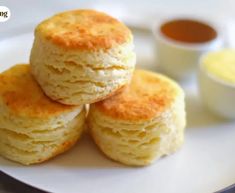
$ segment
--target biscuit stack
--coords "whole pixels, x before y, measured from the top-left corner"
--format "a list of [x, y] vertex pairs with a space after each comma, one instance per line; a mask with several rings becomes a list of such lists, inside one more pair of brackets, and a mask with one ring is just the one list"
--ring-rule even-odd
[[39, 163], [67, 150], [76, 142], [84, 129], [85, 117], [84, 104], [91, 104], [87, 120], [90, 132], [99, 148], [109, 157], [124, 164], [133, 165], [148, 165], [158, 158], [171, 153], [178, 149], [183, 144], [185, 121], [184, 94], [181, 88], [173, 81], [161, 75], [141, 70], [134, 70], [136, 59], [134, 51], [133, 38], [131, 31], [122, 23], [106, 14], [91, 10], [76, 10], [58, 14], [40, 23], [35, 30], [35, 38], [31, 52], [30, 65], [18, 65], [0, 75], [0, 113], [0, 155], [23, 164]]

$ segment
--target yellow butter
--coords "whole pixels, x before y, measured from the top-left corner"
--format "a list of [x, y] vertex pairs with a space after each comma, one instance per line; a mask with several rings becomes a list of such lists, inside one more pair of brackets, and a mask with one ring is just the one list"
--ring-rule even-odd
[[204, 58], [203, 60], [203, 64], [205, 68], [209, 73], [214, 75], [216, 77], [230, 83], [234, 83], [235, 85], [235, 49], [226, 49], [218, 51], [208, 53]]

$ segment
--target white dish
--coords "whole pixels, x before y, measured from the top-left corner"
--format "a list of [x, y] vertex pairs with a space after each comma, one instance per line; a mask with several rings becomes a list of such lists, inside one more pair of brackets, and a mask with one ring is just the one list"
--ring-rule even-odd
[[[96, 147], [88, 137], [83, 137], [81, 141], [71, 151], [45, 163], [38, 165], [25, 167], [7, 160], [0, 158], [0, 170], [21, 181], [41, 189], [52, 192], [61, 193], [73, 193], [77, 192], [86, 193], [128, 193], [132, 192], [137, 193], [179, 193], [209, 193], [223, 188], [235, 182], [235, 156], [234, 152], [235, 146], [235, 123], [226, 122], [212, 115], [203, 108], [198, 100], [197, 92], [194, 85], [189, 85], [185, 87], [187, 98], [188, 125], [186, 131], [186, 140], [182, 149], [173, 155], [161, 159], [157, 162], [149, 167], [134, 168], [124, 166], [107, 159]], [[28, 61], [29, 52], [31, 47], [33, 35], [29, 33], [6, 39], [0, 41], [0, 72], [14, 64]], [[151, 45], [151, 38], [146, 41], [136, 36], [137, 53], [139, 57], [145, 58], [143, 50], [148, 50], [147, 46]], [[141, 68], [154, 69], [154, 67], [142, 62]]]
[[215, 76], [206, 70], [204, 60], [208, 57], [206, 53], [201, 57], [198, 72], [198, 87], [200, 92], [199, 92], [203, 102], [211, 111], [220, 116], [230, 119], [235, 119], [235, 105], [234, 101], [235, 97], [235, 84], [230, 83], [223, 80]]
[[[224, 43], [224, 41], [221, 30], [219, 26], [209, 21], [202, 19], [190, 17], [172, 17], [167, 19], [166, 19], [161, 22], [157, 22], [157, 24], [153, 26], [152, 32], [155, 39], [157, 60], [160, 69], [171, 77], [181, 81], [186, 81], [190, 79], [194, 75], [197, 69], [198, 65], [198, 61], [201, 55], [206, 52], [216, 50], [222, 47]], [[216, 37], [210, 41], [199, 43], [187, 43], [174, 40], [168, 37], [161, 31], [161, 27], [168, 23], [168, 22], [185, 19], [185, 18], [190, 20], [200, 22], [198, 23], [204, 24], [212, 28], [216, 33]]]

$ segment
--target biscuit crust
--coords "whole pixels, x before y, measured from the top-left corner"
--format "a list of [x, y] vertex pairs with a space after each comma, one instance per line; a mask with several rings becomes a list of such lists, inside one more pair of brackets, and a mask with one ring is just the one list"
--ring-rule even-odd
[[131, 121], [146, 120], [153, 118], [165, 111], [173, 103], [178, 91], [175, 87], [178, 87], [174, 83], [167, 78], [159, 74], [154, 73], [143, 70], [135, 70], [131, 83], [125, 87], [121, 91], [107, 99], [94, 104], [96, 108], [106, 115], [118, 119]]
[[70, 106], [61, 104], [54, 101], [47, 97], [43, 92], [40, 87], [34, 79], [30, 72], [30, 66], [26, 64], [21, 64], [15, 66], [4, 72], [0, 74], [0, 97], [3, 102], [13, 114], [24, 115], [31, 117], [36, 117], [41, 118], [50, 116], [54, 116], [75, 110], [81, 107], [75, 106]]
[[104, 13], [93, 10], [83, 9], [77, 10], [69, 11], [57, 14], [39, 24], [35, 31], [35, 36], [39, 35], [44, 38], [45, 38], [53, 43], [66, 49], [92, 50], [102, 49], [104, 50], [112, 48], [113, 46], [123, 44], [127, 42], [131, 41], [132, 37], [130, 30], [122, 23], [116, 19]]

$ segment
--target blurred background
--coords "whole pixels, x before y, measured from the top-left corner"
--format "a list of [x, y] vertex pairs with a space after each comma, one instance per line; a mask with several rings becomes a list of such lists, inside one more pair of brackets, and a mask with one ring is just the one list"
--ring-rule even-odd
[[[32, 0], [0, 0], [0, 4], [4, 5], [10, 8], [12, 15], [11, 19], [8, 22], [4, 23], [4, 27], [11, 28], [15, 28], [32, 23], [37, 23], [41, 20], [57, 12], [66, 10], [70, 9], [85, 8], [95, 8], [99, 10], [103, 10], [114, 16], [119, 18], [128, 23], [133, 24], [132, 22], [146, 21], [146, 26], [159, 19], [165, 16], [169, 16], [179, 14], [188, 15], [192, 15], [221, 21], [226, 20], [226, 21], [231, 20], [235, 17], [235, 13], [234, 9], [235, 5], [235, 0], [163, 0], [147, 0], [143, 1], [129, 0], [114, 0], [110, 1], [106, 0], [39, 0], [36, 1]], [[1, 31], [3, 29], [1, 26]]]
[[110, 1], [106, 0], [39, 0], [36, 1], [32, 0], [0, 0], [0, 4], [8, 7], [11, 11], [11, 17], [6, 23], [1, 23], [0, 32], [0, 40], [6, 37], [13, 36], [32, 31], [37, 23], [46, 18], [58, 12], [74, 9], [83, 8], [90, 8], [104, 11], [126, 23], [128, 26], [132, 28], [135, 36], [135, 41], [137, 56], [138, 56], [137, 61], [138, 66], [146, 66], [145, 63], [154, 63], [152, 44], [151, 36], [146, 36], [146, 32], [150, 35], [153, 25], [163, 19], [169, 17], [180, 16], [195, 17], [210, 20], [219, 24], [226, 36], [226, 42], [228, 46], [235, 47], [235, 21], [235, 0], [163, 0], [147, 0], [143, 1], [129, 0], [114, 0]]

